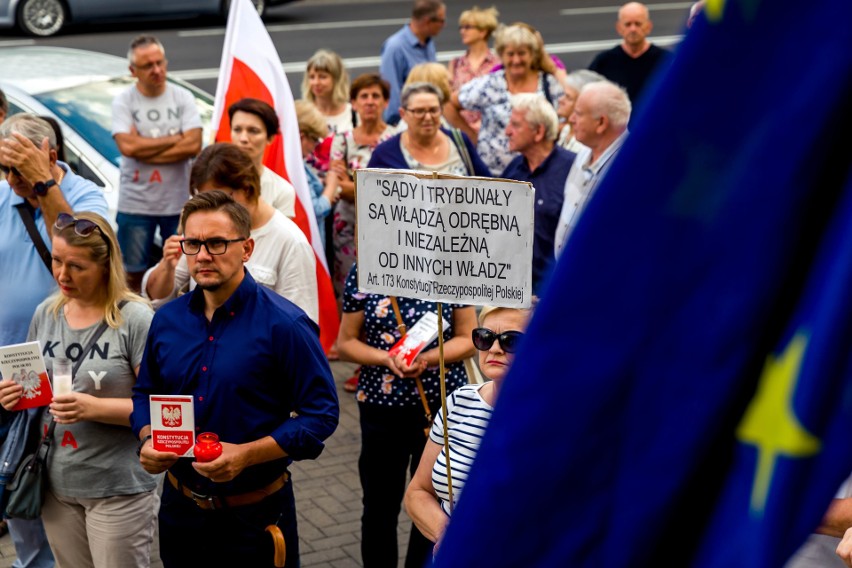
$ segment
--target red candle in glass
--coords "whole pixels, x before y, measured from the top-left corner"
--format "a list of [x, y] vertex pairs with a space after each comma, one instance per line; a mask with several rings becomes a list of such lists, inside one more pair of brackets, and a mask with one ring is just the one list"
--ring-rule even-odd
[[205, 432], [198, 435], [196, 444], [194, 448], [194, 454], [197, 462], [209, 462], [214, 460], [222, 454], [223, 449], [217, 434], [209, 432]]

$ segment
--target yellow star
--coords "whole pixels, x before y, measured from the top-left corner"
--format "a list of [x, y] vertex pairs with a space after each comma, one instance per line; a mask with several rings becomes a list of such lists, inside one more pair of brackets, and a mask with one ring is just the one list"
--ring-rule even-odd
[[792, 407], [792, 401], [808, 339], [804, 334], [798, 332], [779, 357], [768, 356], [757, 390], [737, 430], [737, 438], [742, 442], [756, 446], [758, 454], [757, 467], [751, 495], [751, 509], [753, 514], [762, 515], [778, 457], [801, 458], [815, 454], [820, 450], [821, 442], [801, 425]]
[[714, 22], [721, 20], [726, 0], [706, 0], [704, 9], [707, 19]]

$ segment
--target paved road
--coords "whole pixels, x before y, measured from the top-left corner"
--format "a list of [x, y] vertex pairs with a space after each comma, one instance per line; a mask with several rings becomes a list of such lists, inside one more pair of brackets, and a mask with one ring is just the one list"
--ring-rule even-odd
[[[332, 49], [344, 57], [353, 76], [376, 69], [381, 45], [384, 39], [404, 24], [410, 14], [411, 0], [304, 0], [290, 5], [271, 8], [264, 20], [285, 66], [294, 93], [299, 93], [305, 62], [320, 47]], [[31, 42], [100, 51], [124, 57], [130, 39], [140, 32], [155, 32], [165, 44], [170, 62], [170, 72], [182, 76], [211, 93], [215, 91], [224, 33], [223, 23], [213, 18], [169, 22], [147, 22], [139, 24], [102, 24], [76, 27], [58, 37], [42, 40], [31, 40], [6, 29], [0, 44]], [[614, 29], [618, 0], [493, 0], [479, 5], [494, 5], [499, 9], [502, 22], [526, 21], [541, 31], [551, 51], [559, 55], [570, 69], [586, 67], [596, 52], [618, 43]], [[649, 2], [655, 27], [652, 36], [662, 38], [661, 44], [669, 45], [681, 31], [689, 2]], [[461, 11], [477, 2], [449, 2], [447, 26], [437, 40], [439, 58], [446, 60], [463, 49], [455, 24]]]

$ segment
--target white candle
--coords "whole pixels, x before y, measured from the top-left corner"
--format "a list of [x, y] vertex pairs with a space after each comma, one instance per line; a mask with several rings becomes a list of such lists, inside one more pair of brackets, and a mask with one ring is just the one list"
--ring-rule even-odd
[[72, 378], [71, 374], [65, 374], [61, 375], [54, 375], [54, 396], [60, 396], [66, 394], [72, 393]]

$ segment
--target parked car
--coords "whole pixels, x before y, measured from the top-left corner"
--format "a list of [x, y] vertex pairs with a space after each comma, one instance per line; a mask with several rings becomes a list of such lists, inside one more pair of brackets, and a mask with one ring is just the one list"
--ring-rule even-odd
[[[96, 52], [65, 48], [42, 46], [0, 48], [0, 88], [6, 93], [10, 106], [10, 115], [21, 111], [55, 117], [62, 128], [67, 160], [75, 171], [103, 188], [109, 205], [110, 215], [114, 221], [118, 198], [120, 153], [111, 135], [111, 107], [113, 98], [134, 83], [135, 79], [130, 76], [126, 59]], [[189, 89], [195, 97], [204, 127], [203, 141], [210, 141], [213, 110], [213, 99], [211, 95], [179, 79], [169, 78], [169, 81]]]
[[[162, 0], [151, 2], [137, 2], [129, 0], [0, 0], [0, 28], [16, 26], [29, 35], [46, 37], [58, 33], [66, 24], [102, 21], [132, 21], [162, 19], [187, 18], [202, 15], [221, 15], [226, 18], [231, 0]], [[263, 15], [267, 7], [286, 3], [293, 0], [252, 0], [259, 14]]]

